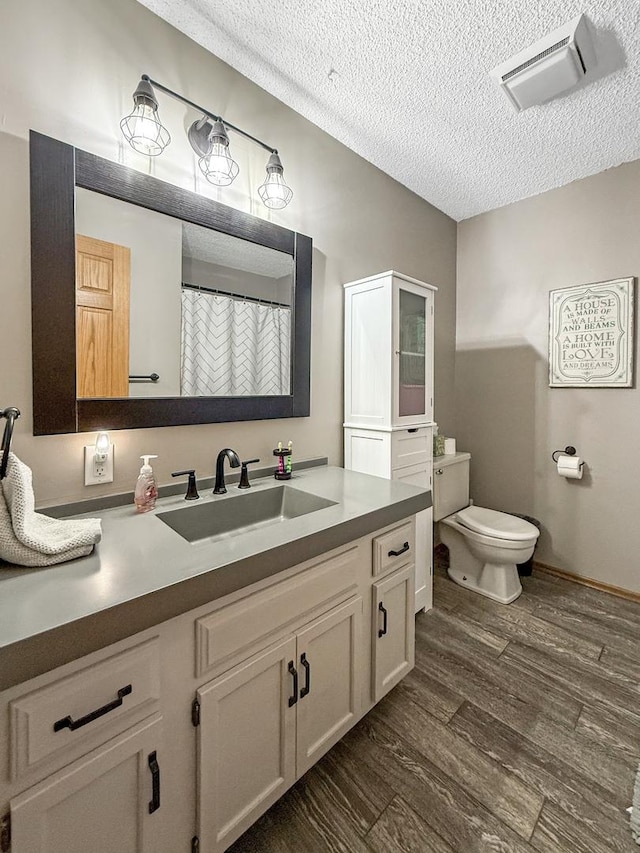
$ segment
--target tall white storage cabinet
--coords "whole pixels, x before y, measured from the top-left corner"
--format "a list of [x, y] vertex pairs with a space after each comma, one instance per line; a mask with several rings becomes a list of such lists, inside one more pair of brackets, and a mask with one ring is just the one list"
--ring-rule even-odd
[[[393, 271], [387, 272], [345, 284], [345, 407], [344, 440], [345, 468], [402, 481], [430, 489], [432, 484], [433, 408], [433, 298], [437, 288]], [[415, 611], [432, 608], [432, 508], [418, 513], [416, 531], [416, 555]]]

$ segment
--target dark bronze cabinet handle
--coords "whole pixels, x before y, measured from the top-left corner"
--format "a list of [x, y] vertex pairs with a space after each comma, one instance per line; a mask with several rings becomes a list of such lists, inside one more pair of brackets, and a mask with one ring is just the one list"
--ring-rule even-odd
[[381, 601], [379, 604], [379, 610], [383, 615], [383, 628], [378, 630], [378, 637], [380, 638], [387, 634], [388, 624], [388, 612]]
[[88, 724], [122, 705], [124, 697], [132, 693], [132, 685], [130, 684], [118, 690], [117, 698], [103, 706], [74, 721], [70, 715], [55, 722], [53, 728], [55, 732], [68, 728], [73, 731]]
[[310, 690], [310, 664], [306, 657], [306, 653], [302, 653], [300, 661], [305, 670], [305, 686], [301, 689], [300, 694], [300, 698], [303, 698], [309, 694]]
[[156, 751], [154, 751], [148, 755], [148, 763], [152, 776], [152, 799], [149, 804], [149, 813], [152, 813], [156, 811], [160, 808], [160, 769], [158, 764]]
[[290, 708], [297, 703], [298, 699], [298, 674], [296, 668], [291, 660], [288, 665], [288, 672], [292, 675], [293, 679], [293, 687], [292, 694], [289, 698], [288, 704]]
[[391, 550], [387, 553], [389, 557], [395, 557], [400, 555], [404, 553], [409, 550], [410, 546], [408, 541], [406, 541], [401, 549], [397, 550], [398, 551]]

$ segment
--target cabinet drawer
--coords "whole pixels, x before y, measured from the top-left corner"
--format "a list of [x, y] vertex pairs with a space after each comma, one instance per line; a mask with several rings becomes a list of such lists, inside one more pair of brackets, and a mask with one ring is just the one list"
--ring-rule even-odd
[[432, 481], [432, 470], [431, 465], [421, 465], [423, 464], [402, 468], [392, 470], [392, 479], [404, 482], [410, 485], [414, 485], [424, 489], [431, 489]]
[[430, 464], [432, 457], [432, 427], [421, 427], [413, 429], [394, 431], [391, 436], [391, 465], [392, 469], [420, 464]]
[[53, 769], [48, 765], [63, 766], [118, 734], [134, 723], [158, 709], [160, 692], [158, 639], [154, 639], [113, 656], [13, 700], [10, 704], [11, 736], [11, 772], [14, 779], [47, 761], [47, 773]]
[[272, 643], [288, 629], [309, 619], [354, 591], [357, 581], [359, 548], [351, 546], [337, 554], [317, 560], [298, 575], [196, 620], [196, 677], [213, 671], [220, 672], [258, 650], [259, 645]]
[[413, 517], [384, 534], [373, 539], [373, 575], [383, 575], [415, 560], [415, 523]]

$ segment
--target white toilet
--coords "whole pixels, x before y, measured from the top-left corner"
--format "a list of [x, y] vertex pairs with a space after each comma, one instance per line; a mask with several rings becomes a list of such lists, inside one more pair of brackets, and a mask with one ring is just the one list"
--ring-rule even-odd
[[433, 497], [435, 521], [439, 522], [439, 537], [449, 550], [449, 577], [458, 584], [504, 604], [513, 602], [522, 591], [516, 564], [526, 562], [532, 555], [539, 533], [535, 526], [515, 516], [469, 504], [469, 471], [470, 453], [458, 453], [434, 458]]

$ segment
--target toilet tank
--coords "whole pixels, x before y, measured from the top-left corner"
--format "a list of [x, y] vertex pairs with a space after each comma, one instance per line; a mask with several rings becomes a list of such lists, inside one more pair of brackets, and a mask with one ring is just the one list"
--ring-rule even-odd
[[438, 521], [469, 505], [469, 475], [470, 453], [458, 453], [433, 458], [433, 520]]

